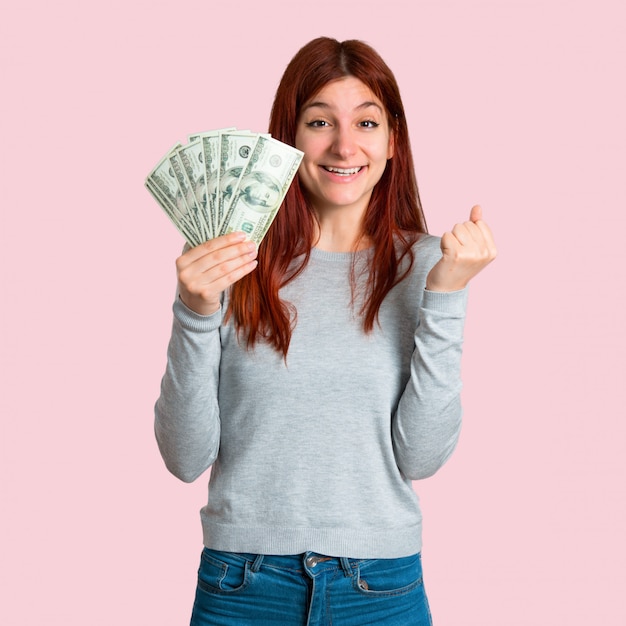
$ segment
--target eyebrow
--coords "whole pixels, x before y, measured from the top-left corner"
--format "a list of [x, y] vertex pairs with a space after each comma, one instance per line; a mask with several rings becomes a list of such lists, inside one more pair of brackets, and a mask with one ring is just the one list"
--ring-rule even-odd
[[[302, 109], [302, 113], [310, 108], [318, 107], [324, 109], [331, 109], [331, 107], [328, 103], [321, 101], [315, 101], [305, 105]], [[383, 110], [381, 106], [375, 102], [371, 101], [365, 101], [353, 109], [356, 111], [368, 108], [373, 106], [383, 113]]]

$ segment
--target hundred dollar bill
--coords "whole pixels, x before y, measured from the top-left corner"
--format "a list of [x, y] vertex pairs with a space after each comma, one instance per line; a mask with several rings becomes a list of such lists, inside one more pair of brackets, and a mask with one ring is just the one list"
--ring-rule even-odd
[[188, 139], [191, 142], [198, 140], [202, 142], [203, 158], [205, 170], [205, 182], [207, 195], [208, 211], [211, 221], [211, 228], [213, 236], [217, 236], [219, 224], [217, 222], [219, 182], [220, 167], [219, 169], [220, 158], [219, 152], [220, 146], [220, 134], [222, 133], [237, 130], [234, 128], [223, 129], [190, 135]]
[[217, 206], [216, 222], [219, 228], [237, 190], [242, 176], [260, 134], [246, 131], [220, 133], [220, 147], [219, 156], [220, 160], [218, 201]]
[[208, 204], [208, 197], [205, 180], [205, 172], [202, 141], [196, 140], [177, 149], [176, 152], [182, 164], [191, 189], [193, 191], [198, 212], [198, 218], [201, 223], [203, 232], [207, 239], [213, 238], [213, 232], [212, 221]]
[[[145, 182], [150, 182], [149, 191], [158, 190], [158, 196], [153, 193], [155, 198], [173, 221], [180, 225], [181, 232], [189, 234], [197, 246], [202, 241], [179, 186], [177, 178], [169, 159], [172, 150], [166, 154], [148, 176]], [[177, 144], [172, 151], [181, 145]]]
[[189, 231], [182, 218], [172, 206], [170, 206], [169, 202], [156, 185], [149, 177], [145, 182], [145, 186], [152, 195], [163, 210], [191, 247], [195, 247], [199, 243], [193, 233]]
[[188, 213], [191, 217], [201, 242], [210, 238], [203, 220], [200, 214], [200, 209], [196, 201], [195, 191], [188, 178], [178, 151], [181, 147], [177, 147], [168, 154], [169, 161], [181, 191], [184, 203], [187, 207]]
[[218, 234], [221, 235], [236, 231], [244, 231], [258, 246], [277, 213], [302, 159], [304, 153], [292, 147], [271, 138], [260, 135], [241, 178], [238, 189], [224, 217]]

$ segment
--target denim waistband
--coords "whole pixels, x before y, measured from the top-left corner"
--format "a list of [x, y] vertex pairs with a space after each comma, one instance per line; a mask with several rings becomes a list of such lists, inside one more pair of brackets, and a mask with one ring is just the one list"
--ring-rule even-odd
[[250, 565], [251, 571], [256, 572], [263, 566], [297, 572], [307, 571], [314, 574], [331, 569], [342, 569], [345, 575], [350, 576], [356, 572], [359, 565], [372, 559], [355, 559], [344, 557], [335, 557], [312, 552], [294, 555], [262, 555], [250, 553], [236, 553], [210, 549], [205, 547], [205, 552], [222, 560], [247, 561]]

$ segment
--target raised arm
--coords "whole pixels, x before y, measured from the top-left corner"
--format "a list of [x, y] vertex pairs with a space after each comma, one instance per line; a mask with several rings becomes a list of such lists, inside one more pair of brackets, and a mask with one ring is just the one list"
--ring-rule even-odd
[[219, 369], [221, 350], [219, 331], [222, 318], [220, 300], [223, 290], [256, 267], [256, 250], [254, 244], [245, 241], [244, 233], [234, 233], [210, 241], [186, 252], [177, 259], [178, 285], [178, 296], [174, 304], [174, 317], [172, 333], [168, 348], [167, 366], [161, 385], [161, 393], [155, 405], [155, 436], [167, 469], [184, 482], [192, 482], [212, 464], [219, 450], [220, 432], [220, 415], [218, 401]]
[[432, 475], [444, 464], [455, 448], [461, 428], [461, 358], [468, 282], [496, 257], [496, 249], [490, 229], [482, 219], [482, 211], [478, 205], [471, 210], [469, 222], [458, 224], [441, 238], [442, 257], [429, 272], [419, 314], [419, 320], [414, 339], [415, 343], [411, 363], [411, 373], [392, 423], [392, 432], [397, 464], [404, 475], [412, 479], [421, 479]]

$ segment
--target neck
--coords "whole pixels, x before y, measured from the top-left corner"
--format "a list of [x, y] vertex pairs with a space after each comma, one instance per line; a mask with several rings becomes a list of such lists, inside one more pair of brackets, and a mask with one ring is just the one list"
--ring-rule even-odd
[[372, 245], [371, 238], [362, 235], [362, 214], [348, 211], [344, 208], [334, 211], [321, 213], [317, 212], [319, 226], [316, 235], [316, 241], [315, 245], [318, 249], [329, 252], [352, 252], [362, 250]]

